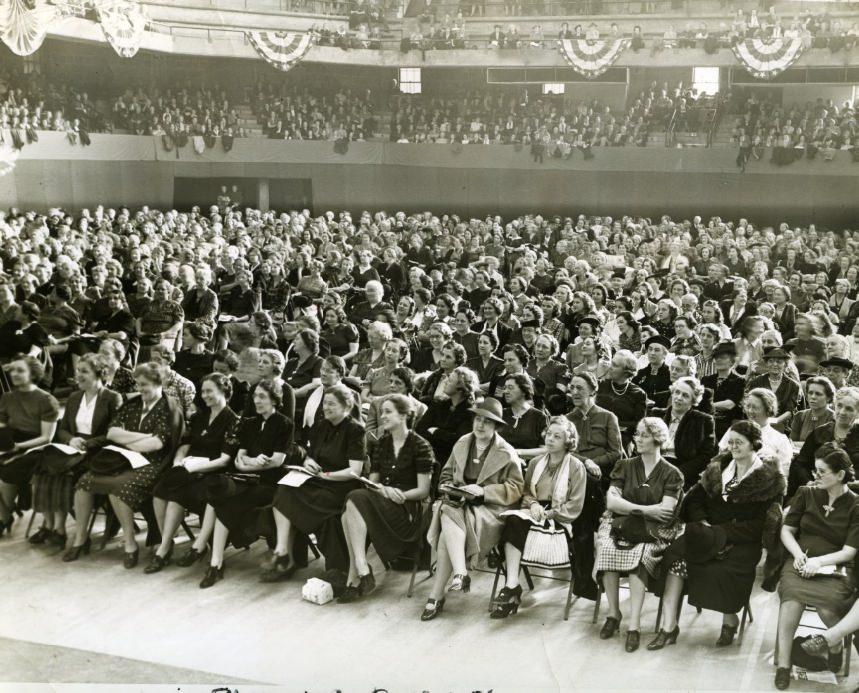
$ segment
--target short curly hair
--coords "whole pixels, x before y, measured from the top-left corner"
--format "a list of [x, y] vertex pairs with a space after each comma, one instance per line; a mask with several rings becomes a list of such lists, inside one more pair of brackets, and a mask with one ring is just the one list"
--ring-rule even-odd
[[672, 393], [676, 387], [681, 386], [687, 387], [692, 391], [693, 395], [692, 402], [693, 406], [699, 405], [705, 393], [705, 389], [704, 387], [697, 378], [690, 376], [685, 376], [672, 383], [669, 389]]
[[642, 428], [661, 448], [666, 443], [669, 437], [669, 430], [667, 425], [661, 418], [655, 417], [643, 417], [637, 427]]
[[758, 387], [760, 388], [754, 388], [747, 393], [743, 400], [744, 406], [746, 401], [750, 397], [756, 397], [762, 405], [768, 417], [772, 418], [778, 415], [778, 401], [774, 392], [766, 388]]
[[560, 426], [564, 432], [567, 452], [574, 452], [577, 448], [579, 440], [579, 435], [574, 423], [570, 419], [565, 416], [553, 416], [547, 421], [546, 432], [552, 425]]

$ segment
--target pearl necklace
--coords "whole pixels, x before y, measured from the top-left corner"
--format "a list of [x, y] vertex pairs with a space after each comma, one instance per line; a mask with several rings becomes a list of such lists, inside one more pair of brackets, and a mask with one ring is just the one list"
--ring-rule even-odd
[[611, 386], [614, 393], [619, 396], [623, 396], [628, 389], [630, 382], [631, 381], [627, 381], [622, 390], [619, 391], [616, 387], [614, 382], [610, 381]]

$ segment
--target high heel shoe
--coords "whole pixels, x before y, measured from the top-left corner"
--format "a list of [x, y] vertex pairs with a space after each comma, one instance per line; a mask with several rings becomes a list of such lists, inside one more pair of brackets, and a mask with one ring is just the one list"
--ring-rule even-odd
[[521, 603], [522, 587], [518, 586], [515, 588], [510, 588], [505, 586], [498, 594], [496, 598], [494, 607], [489, 618], [497, 620], [506, 618], [511, 615], [516, 614]]
[[56, 531], [52, 531], [48, 541], [51, 544], [57, 546], [60, 550], [64, 550], [66, 546], [68, 538], [67, 534], [58, 532]]
[[647, 649], [651, 651], [659, 650], [663, 649], [666, 645], [675, 645], [679, 634], [679, 625], [676, 625], [672, 631], [667, 632], [663, 629], [660, 630], [656, 637], [647, 645]]
[[189, 567], [203, 558], [207, 553], [207, 547], [202, 551], [198, 551], [192, 546], [175, 561], [175, 565], [182, 567]]
[[139, 546], [132, 552], [125, 552], [124, 557], [123, 564], [125, 569], [131, 569], [135, 568], [138, 564], [139, 560]]
[[157, 553], [153, 555], [148, 565], [144, 569], [144, 574], [153, 574], [161, 571], [165, 567], [170, 564], [173, 549], [172, 545], [165, 556], [159, 556]]
[[376, 584], [373, 572], [372, 567], [368, 566], [369, 570], [368, 574], [359, 577], [359, 583], [358, 588], [362, 596], [367, 596], [375, 590]]
[[460, 591], [464, 593], [469, 593], [471, 580], [469, 575], [465, 574], [455, 574], [448, 589], [449, 592]]
[[82, 545], [70, 547], [65, 553], [61, 559], [65, 562], [73, 562], [79, 559], [80, 555], [83, 554], [89, 555], [91, 547], [91, 541], [88, 537]]
[[599, 634], [600, 639], [606, 640], [611, 638], [618, 630], [621, 619], [610, 616], [608, 616]]
[[628, 630], [625, 645], [625, 651], [629, 653], [635, 652], [639, 649], [640, 643], [640, 632], [636, 630]]
[[224, 578], [224, 567], [222, 565], [217, 567], [213, 566], [209, 566], [199, 586], [202, 589], [208, 588], [214, 585], [215, 583]]
[[715, 644], [718, 647], [725, 647], [731, 645], [733, 642], [738, 629], [737, 626], [722, 625], [721, 631], [720, 635]]
[[34, 534], [29, 537], [28, 542], [34, 545], [41, 545], [46, 543], [51, 537], [52, 532], [53, 531], [42, 525]]
[[291, 560], [289, 554], [283, 555], [274, 555], [274, 560], [269, 567], [264, 568], [260, 574], [260, 581], [266, 583], [272, 583], [287, 580], [297, 569], [297, 565]]
[[443, 612], [445, 602], [444, 598], [438, 600], [430, 598], [427, 602], [424, 610], [421, 615], [421, 621], [429, 621], [434, 619]]

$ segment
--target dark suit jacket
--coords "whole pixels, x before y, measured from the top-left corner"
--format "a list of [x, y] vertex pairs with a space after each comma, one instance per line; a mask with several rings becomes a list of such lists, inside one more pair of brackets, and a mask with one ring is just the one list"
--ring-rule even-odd
[[773, 321], [780, 332], [784, 342], [795, 337], [795, 323], [797, 312], [796, 307], [791, 303], [787, 303], [780, 318], [774, 316]]
[[[688, 490], [698, 482], [700, 475], [717, 451], [717, 442], [715, 438], [715, 424], [712, 416], [692, 409], [679, 422], [675, 436], [675, 448], [676, 466], [684, 475], [684, 488]], [[653, 415], [660, 415], [669, 427], [671, 422], [671, 407]]]
[[[92, 435], [86, 442], [87, 450], [96, 449], [104, 446], [108, 442], [106, 436], [110, 423], [116, 413], [123, 403], [121, 395], [107, 388], [102, 388], [97, 397], [93, 414]], [[58, 443], [67, 444], [69, 440], [78, 435], [76, 424], [76, 419], [83, 397], [83, 391], [75, 390], [68, 398], [64, 414], [58, 426], [55, 438]]]
[[745, 319], [750, 316], [757, 314], [757, 304], [753, 301], [747, 301], [745, 308], [735, 320], [731, 320], [731, 311], [733, 304], [733, 300], [721, 301], [720, 307], [723, 315], [724, 322], [736, 336], [739, 332]]
[[726, 281], [723, 286], [719, 286], [718, 283], [713, 282], [709, 282], [705, 285], [703, 293], [705, 297], [712, 300], [721, 301], [727, 297], [730, 297], [734, 290], [734, 283], [731, 281]]
[[712, 392], [712, 403], [728, 400], [734, 401], [737, 405], [728, 412], [713, 412], [716, 425], [716, 439], [720, 440], [722, 436], [734, 422], [743, 418], [743, 413], [741, 403], [744, 394], [746, 379], [732, 371], [720, 386], [718, 382], [718, 375], [714, 373], [701, 379], [702, 385]]

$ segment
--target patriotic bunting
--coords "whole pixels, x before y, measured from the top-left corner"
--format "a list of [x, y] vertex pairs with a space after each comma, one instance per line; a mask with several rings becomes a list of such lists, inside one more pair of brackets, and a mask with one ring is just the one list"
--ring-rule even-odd
[[9, 47], [11, 51], [20, 56], [27, 56], [32, 54], [42, 45], [50, 26], [58, 16], [57, 9], [43, 0], [1, 0], [0, 5], [0, 39]]
[[735, 55], [741, 64], [755, 77], [759, 79], [770, 79], [787, 69], [800, 57], [803, 51], [803, 44], [801, 39], [786, 39], [782, 38], [770, 39], [753, 38], [739, 42], [732, 47]]
[[261, 31], [247, 32], [248, 39], [263, 59], [276, 68], [285, 72], [289, 70], [305, 57], [312, 44], [312, 36], [308, 33]]
[[136, 55], [141, 45], [148, 20], [137, 3], [120, 0], [118, 1], [97, 5], [98, 18], [103, 31], [109, 43], [120, 57], [130, 58]]
[[594, 79], [608, 70], [616, 61], [629, 43], [628, 39], [600, 40], [562, 39], [559, 43], [561, 52], [569, 64], [578, 72], [589, 79]]

